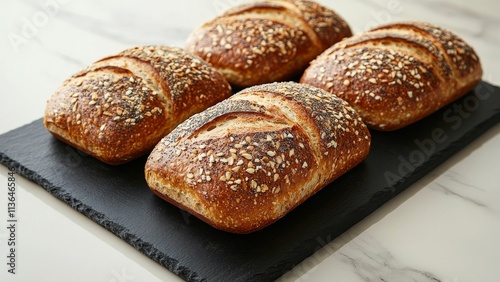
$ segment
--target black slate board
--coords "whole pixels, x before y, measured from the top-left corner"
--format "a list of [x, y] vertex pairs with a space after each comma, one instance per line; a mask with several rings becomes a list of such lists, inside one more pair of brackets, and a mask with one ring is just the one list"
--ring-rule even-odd
[[500, 89], [482, 81], [475, 89], [463, 98], [418, 123], [396, 132], [372, 132], [372, 148], [367, 160], [312, 197], [282, 219], [264, 230], [248, 235], [235, 235], [216, 230], [194, 217], [165, 202], [152, 194], [146, 184], [143, 175], [144, 158], [119, 167], [108, 166], [53, 138], [44, 128], [41, 119], [0, 136], [0, 162], [7, 166], [16, 168], [18, 173], [42, 186], [51, 193], [127, 242], [140, 251], [186, 280], [231, 281], [266, 281], [276, 279], [399, 193], [500, 121]]

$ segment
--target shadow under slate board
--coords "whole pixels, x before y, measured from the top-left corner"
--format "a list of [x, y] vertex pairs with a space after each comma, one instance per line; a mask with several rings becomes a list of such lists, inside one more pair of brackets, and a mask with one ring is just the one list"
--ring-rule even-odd
[[267, 281], [277, 279], [317, 250], [358, 222], [467, 145], [500, 120], [500, 88], [481, 82], [475, 89], [462, 98], [422, 121], [396, 132], [372, 132], [372, 149], [367, 159], [352, 170], [316, 194], [276, 223], [260, 231], [246, 235], [229, 234], [215, 229], [155, 196], [149, 189], [144, 179], [145, 157], [125, 165], [114, 167], [106, 165], [55, 139], [44, 128], [41, 119], [0, 136], [0, 162], [9, 167], [15, 167], [18, 173], [40, 185], [49, 192], [110, 231], [182, 278], [189, 281]]

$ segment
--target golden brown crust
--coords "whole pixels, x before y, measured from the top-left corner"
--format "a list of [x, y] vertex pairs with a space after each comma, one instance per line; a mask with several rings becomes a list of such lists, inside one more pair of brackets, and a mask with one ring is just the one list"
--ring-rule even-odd
[[244, 87], [287, 79], [302, 72], [306, 65], [324, 50], [345, 37], [352, 35], [348, 26], [345, 21], [331, 10], [312, 1], [300, 0], [261, 0], [238, 6], [227, 11], [221, 15], [201, 26], [191, 34], [186, 43], [186, 50], [200, 56], [222, 73], [230, 83], [239, 87]]
[[327, 50], [312, 62], [301, 78], [301, 82], [322, 88], [341, 97], [357, 110], [369, 127], [379, 130], [395, 130], [420, 120], [467, 93], [480, 81], [482, 74], [480, 62], [473, 49], [462, 40], [448, 30], [425, 23], [403, 22], [386, 25], [354, 36], [336, 44]]
[[370, 134], [358, 115], [347, 103], [327, 92], [311, 86], [291, 82], [269, 84], [248, 88], [226, 100], [188, 119], [159, 142], [149, 157], [145, 167], [146, 180], [153, 191], [168, 201], [190, 212], [218, 229], [236, 233], [248, 233], [261, 229], [277, 220], [329, 183], [359, 163], [367, 156], [370, 145]]
[[190, 115], [199, 112], [231, 95], [231, 89], [224, 77], [199, 58], [180, 49], [160, 46], [147, 46], [128, 49], [115, 56], [104, 58], [66, 80], [47, 102], [44, 120], [45, 125], [50, 132], [60, 139], [84, 151], [106, 163], [115, 165], [124, 163], [147, 153], [157, 144], [159, 140]]

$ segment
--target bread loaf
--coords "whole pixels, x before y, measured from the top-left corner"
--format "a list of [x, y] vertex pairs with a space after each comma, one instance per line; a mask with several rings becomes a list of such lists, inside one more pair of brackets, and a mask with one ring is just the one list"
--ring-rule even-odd
[[106, 163], [115, 165], [124, 163], [147, 153], [169, 132], [177, 125], [193, 114], [201, 111], [231, 95], [231, 88], [223, 76], [199, 58], [180, 49], [160, 46], [148, 46], [128, 49], [114, 56], [107, 57], [91, 65], [86, 69], [67, 79], [48, 101], [44, 117], [44, 124], [51, 133], [60, 139], [84, 151]]
[[369, 127], [379, 130], [396, 130], [422, 119], [470, 91], [481, 79], [482, 71], [479, 59], [473, 49], [457, 36], [448, 30], [426, 23], [402, 22], [386, 25], [354, 36], [334, 45], [313, 61], [301, 78], [301, 82], [322, 88], [341, 97], [355, 108]]
[[148, 158], [145, 170], [146, 179], [153, 192], [167, 201], [193, 214], [216, 228], [235, 233], [249, 233], [260, 229], [276, 221], [332, 181], [362, 161], [368, 154], [371, 138], [368, 130], [356, 112], [342, 100], [321, 89], [303, 84], [289, 82], [260, 85], [248, 88], [220, 103], [188, 119], [160, 141]]
[[227, 11], [193, 31], [186, 43], [185, 49], [201, 57], [223, 74], [230, 83], [238, 87], [244, 87], [271, 82], [285, 80], [293, 76], [299, 77], [310, 61], [326, 49], [343, 38], [352, 35], [350, 29], [345, 21], [333, 11], [313, 1], [301, 0], [260, 0], [237, 6]]

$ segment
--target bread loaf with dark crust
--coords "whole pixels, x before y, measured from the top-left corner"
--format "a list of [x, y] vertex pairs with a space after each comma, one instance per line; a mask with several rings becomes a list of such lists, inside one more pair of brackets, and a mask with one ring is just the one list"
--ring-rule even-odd
[[240, 87], [245, 87], [288, 79], [293, 76], [299, 76], [307, 66], [309, 62], [326, 49], [343, 38], [352, 35], [350, 29], [345, 21], [333, 11], [313, 1], [303, 0], [260, 0], [237, 6], [227, 11], [193, 31], [186, 43], [186, 50], [198, 55], [222, 73], [231, 84]]
[[87, 68], [67, 79], [48, 101], [44, 117], [44, 123], [47, 129], [58, 138], [106, 163], [114, 165], [125, 163], [147, 153], [172, 129], [191, 115], [201, 111], [228, 97], [232, 94], [230, 86], [223, 76], [198, 57], [187, 53], [183, 49], [158, 46], [147, 46], [128, 49], [114, 56], [107, 57], [92, 64]]
[[368, 155], [371, 139], [370, 134], [360, 117], [346, 102], [331, 94], [318, 88], [303, 84], [290, 82], [260, 85], [248, 88], [220, 103], [188, 119], [160, 141], [148, 158], [145, 170], [146, 179], [152, 191], [165, 200], [191, 213], [216, 228], [235, 233], [249, 233], [265, 227], [277, 220], [329, 183], [361, 162]]
[[482, 70], [479, 58], [471, 47], [451, 31], [427, 23], [409, 22], [401, 22], [383, 26], [354, 36], [334, 45], [313, 61], [301, 78], [301, 82], [322, 88], [341, 97], [356, 109], [369, 127], [379, 130], [395, 130], [420, 120], [467, 93], [481, 80]]

